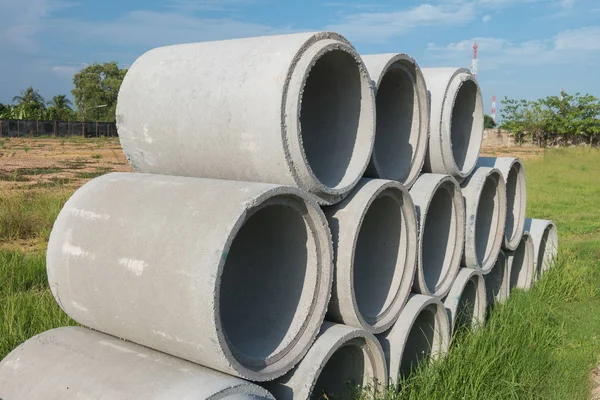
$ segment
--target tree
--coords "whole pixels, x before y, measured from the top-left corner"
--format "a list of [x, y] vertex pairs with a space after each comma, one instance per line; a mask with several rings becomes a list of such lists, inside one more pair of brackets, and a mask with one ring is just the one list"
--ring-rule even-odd
[[484, 117], [484, 128], [487, 129], [492, 129], [496, 127], [496, 123], [493, 118], [489, 115], [485, 114]]
[[25, 90], [21, 90], [20, 96], [13, 97], [13, 103], [17, 103], [15, 113], [18, 119], [39, 119], [44, 117], [45, 108], [45, 101], [39, 93], [30, 86]]
[[49, 107], [48, 110], [48, 115], [49, 119], [56, 120], [68, 120], [72, 111], [71, 107], [72, 103], [65, 95], [57, 95], [52, 98], [52, 100], [47, 103]]
[[18, 103], [18, 105], [29, 104], [34, 104], [44, 106], [45, 101], [41, 95], [35, 90], [30, 86], [25, 90], [21, 90], [21, 96], [13, 96], [13, 103]]
[[72, 91], [76, 104], [82, 116], [86, 120], [91, 120], [111, 122], [116, 121], [116, 110], [117, 98], [120, 87], [127, 71], [126, 69], [120, 69], [115, 61], [101, 64], [95, 63], [84, 68], [74, 76], [73, 81], [75, 87]]

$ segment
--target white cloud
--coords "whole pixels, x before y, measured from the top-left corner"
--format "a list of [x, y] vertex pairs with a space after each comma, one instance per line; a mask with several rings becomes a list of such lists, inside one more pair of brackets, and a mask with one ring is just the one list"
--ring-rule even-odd
[[67, 66], [55, 66], [51, 68], [52, 72], [60, 76], [64, 76], [73, 77], [73, 75], [81, 70], [81, 67]]
[[600, 50], [600, 26], [592, 26], [571, 30], [563, 31], [556, 35], [554, 39], [555, 46], [557, 50]]
[[413, 28], [425, 26], [452, 26], [463, 25], [473, 20], [476, 15], [476, 9], [474, 3], [458, 3], [454, 2], [440, 5], [423, 4], [407, 10], [384, 13], [359, 13], [346, 16], [341, 23], [328, 25], [326, 29], [339, 32], [354, 40], [365, 42], [384, 42], [390, 38], [400, 35]]
[[167, 3], [168, 6], [178, 11], [188, 12], [201, 11], [226, 11], [257, 2], [261, 0], [169, 0]]
[[492, 18], [492, 16], [488, 14], [487, 14], [482, 17], [482, 21], [485, 23], [489, 22]]
[[575, 0], [560, 0], [559, 4], [561, 8], [568, 9], [572, 9], [575, 4]]

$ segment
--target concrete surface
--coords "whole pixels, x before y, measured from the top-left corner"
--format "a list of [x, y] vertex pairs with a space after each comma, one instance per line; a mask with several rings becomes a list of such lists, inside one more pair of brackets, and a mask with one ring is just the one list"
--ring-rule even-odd
[[478, 166], [497, 168], [501, 173], [506, 184], [507, 211], [506, 215], [505, 236], [503, 248], [509, 250], [514, 251], [519, 244], [524, 230], [526, 215], [526, 176], [524, 166], [519, 158], [502, 157], [498, 158], [488, 157], [481, 157], [478, 162]]
[[331, 239], [326, 219], [319, 207], [300, 190], [278, 185], [129, 173], [112, 173], [92, 180], [81, 188], [69, 199], [57, 219], [49, 239], [47, 261], [49, 283], [56, 300], [65, 312], [81, 324], [230, 374], [258, 381], [274, 379], [292, 368], [306, 352], [319, 331], [329, 301], [333, 273]]
[[371, 334], [361, 329], [349, 327], [344, 325], [325, 322], [317, 339], [305, 357], [294, 369], [284, 376], [274, 381], [266, 383], [265, 387], [279, 400], [298, 400], [326, 398], [331, 399], [353, 398], [352, 393], [348, 392], [349, 386], [375, 386], [375, 390], [384, 389], [388, 383], [388, 375], [384, 355], [378, 340]]
[[467, 268], [462, 268], [458, 274], [444, 302], [444, 305], [448, 313], [452, 333], [460, 329], [471, 329], [480, 326], [484, 323], [487, 306], [487, 296], [484, 278], [479, 270]]
[[362, 56], [376, 90], [377, 123], [376, 128], [375, 145], [371, 159], [365, 175], [371, 178], [378, 178], [396, 180], [402, 183], [405, 187], [410, 188], [417, 178], [423, 166], [429, 139], [429, 111], [427, 89], [423, 75], [416, 61], [406, 54], [376, 54]]
[[413, 286], [413, 291], [418, 293], [442, 298], [448, 293], [460, 266], [464, 244], [465, 230], [465, 215], [463, 199], [460, 187], [454, 178], [446, 175], [434, 174], [422, 174], [410, 190], [417, 213], [418, 233], [417, 268]]
[[496, 303], [503, 303], [509, 296], [509, 272], [504, 251], [500, 250], [493, 268], [484, 277], [487, 296], [487, 305], [489, 309]]
[[507, 264], [509, 271], [510, 280], [509, 287], [509, 291], [515, 288], [519, 288], [524, 290], [528, 290], [532, 287], [535, 272], [534, 253], [534, 247], [532, 238], [528, 231], [525, 231], [520, 244], [514, 252], [506, 251]]
[[187, 399], [191, 400], [210, 399], [274, 399], [264, 388], [243, 380], [98, 332], [81, 327], [68, 327], [50, 330], [30, 339], [12, 351], [0, 364], [0, 398], [7, 400], [78, 400], [82, 399], [111, 400], [153, 399], [160, 400]]
[[375, 98], [368, 73], [358, 54], [346, 39], [336, 33], [316, 32], [187, 44], [156, 48], [139, 57], [129, 70], [120, 89], [116, 114], [119, 135], [126, 156], [138, 172], [282, 184], [300, 187], [316, 196], [322, 204], [336, 203], [349, 193], [364, 173], [372, 153], [375, 129]]
[[525, 230], [529, 232], [532, 238], [534, 249], [535, 278], [539, 277], [552, 266], [556, 259], [558, 252], [558, 234], [556, 226], [553, 221], [536, 219], [527, 219], [525, 223]]
[[484, 126], [484, 117], [483, 102], [480, 89], [476, 79], [472, 76], [469, 70], [462, 68], [424, 68], [422, 70], [430, 96], [430, 113], [431, 117], [429, 145], [423, 171], [451, 175], [460, 180], [470, 175], [476, 164], [481, 146]]
[[329, 320], [364, 329], [372, 333], [380, 333], [388, 329], [396, 320], [410, 293], [416, 267], [417, 227], [415, 208], [408, 191], [398, 182], [378, 179], [363, 179], [349, 196], [337, 205], [323, 208], [332, 233], [335, 265], [334, 281], [331, 299], [327, 315]]
[[450, 341], [450, 324], [445, 307], [439, 299], [424, 295], [412, 294], [395, 325], [389, 331], [377, 336], [381, 344], [385, 355], [391, 383], [396, 383], [400, 377], [408, 374], [424, 358], [435, 359], [446, 354]]
[[497, 168], [479, 167], [461, 185], [462, 191], [465, 201], [466, 220], [465, 233], [465, 247], [462, 264], [466, 267], [481, 270], [483, 274], [487, 274], [494, 265], [504, 240], [504, 232], [506, 221], [507, 206], [506, 195], [506, 186], [503, 176]]

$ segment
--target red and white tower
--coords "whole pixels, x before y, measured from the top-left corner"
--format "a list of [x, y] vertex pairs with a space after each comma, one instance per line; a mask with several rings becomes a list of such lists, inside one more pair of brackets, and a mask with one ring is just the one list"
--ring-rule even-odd
[[496, 96], [494, 96], [492, 97], [492, 101], [491, 116], [495, 123], [496, 121]]
[[472, 67], [471, 71], [474, 76], [477, 77], [478, 71], [478, 46], [476, 42], [475, 41], [473, 48], [473, 54]]

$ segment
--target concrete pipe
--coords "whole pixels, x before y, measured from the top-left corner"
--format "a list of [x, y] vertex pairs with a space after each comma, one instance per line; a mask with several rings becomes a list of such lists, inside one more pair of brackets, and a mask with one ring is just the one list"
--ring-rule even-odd
[[423, 68], [423, 73], [430, 96], [430, 111], [431, 117], [429, 145], [423, 171], [451, 175], [460, 180], [470, 175], [476, 164], [483, 139], [484, 119], [483, 102], [478, 82], [467, 69], [459, 68]]
[[524, 166], [519, 158], [511, 158], [505, 157], [499, 158], [483, 157], [478, 160], [478, 166], [490, 167], [498, 169], [501, 173], [506, 184], [507, 213], [506, 214], [505, 235], [503, 247], [508, 250], [514, 251], [520, 243], [524, 230], [526, 215], [526, 178]]
[[297, 400], [327, 398], [331, 399], [354, 398], [357, 393], [353, 392], [369, 385], [377, 391], [387, 386], [387, 370], [384, 355], [379, 343], [373, 335], [363, 330], [339, 324], [325, 322], [317, 339], [305, 357], [294, 369], [284, 376], [276, 380], [265, 384], [266, 388], [279, 400]]
[[442, 298], [448, 293], [459, 269], [464, 245], [465, 225], [464, 205], [460, 187], [454, 178], [446, 175], [432, 174], [423, 174], [415, 183], [410, 191], [417, 212], [418, 230], [417, 268], [413, 286], [415, 292]]
[[416, 266], [417, 230], [415, 207], [407, 190], [398, 182], [376, 179], [363, 179], [346, 199], [334, 206], [323, 208], [327, 217], [332, 234], [335, 264], [334, 280], [331, 300], [326, 319], [364, 329], [372, 333], [380, 333], [388, 329], [396, 320], [410, 293]]
[[529, 232], [525, 231], [520, 244], [514, 252], [506, 251], [507, 264], [510, 278], [509, 291], [515, 288], [527, 290], [531, 288], [533, 281], [535, 272], [534, 251], [534, 246], [532, 238]]
[[232, 180], [274, 183], [299, 187], [315, 195], [322, 204], [334, 204], [348, 194], [362, 176], [370, 159], [374, 142], [375, 124], [375, 98], [367, 70], [353, 46], [343, 37], [335, 33], [319, 32], [197, 43], [163, 47], [149, 51], [136, 60], [125, 77], [119, 93], [117, 109], [117, 125], [122, 146], [130, 163], [138, 172]]
[[417, 178], [423, 166], [428, 144], [429, 132], [429, 110], [426, 84], [422, 72], [414, 59], [405, 54], [376, 54], [362, 57], [376, 88], [377, 123], [374, 150], [368, 167], [365, 176], [373, 178], [380, 178], [400, 181], [405, 187], [410, 188]]
[[406, 376], [423, 360], [436, 359], [446, 354], [450, 341], [450, 324], [446, 310], [444, 306], [439, 299], [424, 295], [412, 294], [397, 322], [389, 331], [377, 336], [382, 346], [385, 355], [391, 384], [397, 382], [401, 377]]
[[485, 283], [483, 276], [479, 270], [467, 268], [462, 268], [458, 274], [453, 285], [444, 302], [444, 305], [448, 313], [452, 333], [462, 329], [471, 329], [479, 326], [484, 322], [487, 305], [487, 299]]
[[468, 268], [481, 270], [483, 274], [487, 274], [493, 267], [503, 244], [507, 210], [506, 193], [506, 187], [504, 179], [500, 171], [494, 168], [479, 167], [461, 185], [465, 203], [466, 218], [465, 235], [465, 248], [463, 256], [463, 265]]
[[11, 352], [0, 364], [0, 398], [14, 400], [43, 399], [47, 400], [92, 399], [118, 400], [148, 398], [159, 400], [186, 399], [274, 399], [265, 389], [257, 385], [166, 354], [88, 329], [76, 327], [68, 327], [51, 330], [31, 338]]
[[558, 250], [558, 235], [556, 226], [553, 221], [536, 219], [527, 219], [525, 225], [525, 230], [529, 232], [532, 238], [534, 249], [534, 261], [536, 272], [535, 276], [539, 277], [552, 266], [557, 256]]
[[304, 355], [317, 335], [325, 314], [331, 291], [333, 267], [331, 241], [326, 219], [319, 207], [300, 190], [277, 185], [143, 174], [113, 173], [93, 180], [82, 187], [68, 201], [57, 218], [49, 240], [47, 258], [48, 277], [53, 294], [64, 311], [80, 324], [234, 375], [258, 381], [274, 379], [292, 368]]
[[501, 250], [497, 258], [494, 266], [488, 274], [484, 276], [487, 298], [487, 305], [489, 309], [494, 303], [500, 303], [505, 301], [509, 296], [509, 273], [506, 261], [505, 253]]

